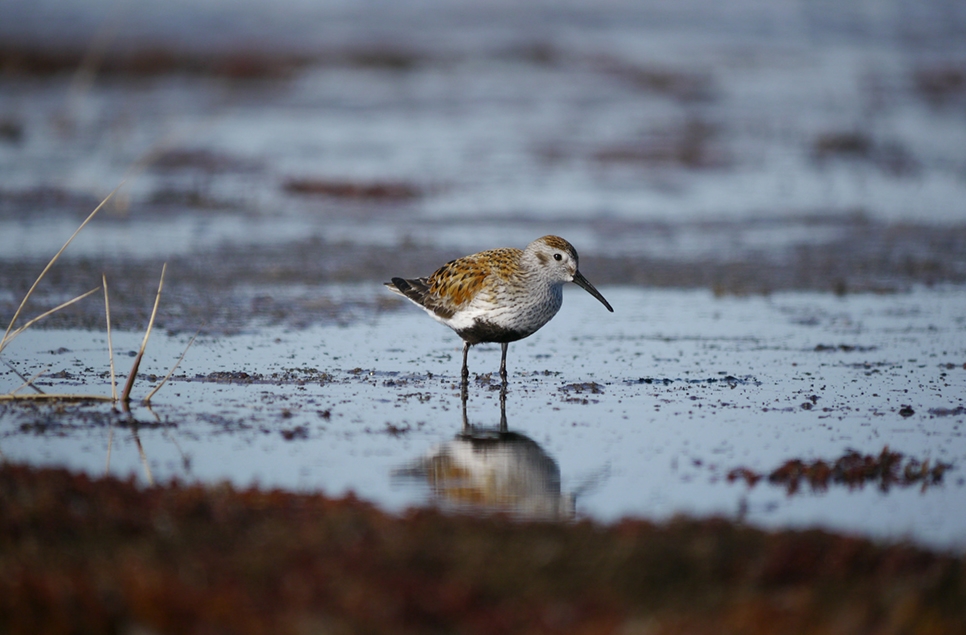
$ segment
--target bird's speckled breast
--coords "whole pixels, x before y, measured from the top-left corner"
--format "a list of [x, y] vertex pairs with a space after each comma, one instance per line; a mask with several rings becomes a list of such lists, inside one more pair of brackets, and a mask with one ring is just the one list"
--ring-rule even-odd
[[505, 286], [498, 291], [499, 299], [496, 303], [490, 304], [476, 315], [469, 326], [456, 329], [461, 338], [471, 343], [488, 342], [512, 342], [529, 336], [546, 324], [559, 310], [562, 304], [562, 289], [560, 284], [551, 286], [535, 288], [531, 286], [524, 288]]

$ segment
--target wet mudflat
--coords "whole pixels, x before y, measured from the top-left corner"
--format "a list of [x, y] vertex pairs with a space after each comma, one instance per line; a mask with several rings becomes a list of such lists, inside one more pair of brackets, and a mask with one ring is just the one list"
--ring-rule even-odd
[[[787, 630], [884, 632], [960, 626], [966, 495], [966, 82], [964, 18], [958, 2], [896, 0], [878, 10], [862, 4], [695, 2], [479, 8], [469, 3], [395, 3], [377, 10], [334, 3], [184, 3], [164, 11], [94, 2], [6, 3], [0, 10], [0, 325], [4, 326], [50, 257], [109, 191], [125, 183], [40, 283], [26, 311], [30, 317], [109, 280], [116, 368], [123, 382], [150, 314], [162, 265], [168, 267], [158, 315], [128, 413], [94, 402], [0, 401], [1, 496], [10, 532], [3, 611], [26, 633], [75, 610], [107, 628], [175, 632], [212, 624], [240, 632], [464, 629], [470, 631], [723, 630], [787, 623]], [[392, 276], [425, 275], [450, 258], [497, 246], [517, 246], [551, 232], [576, 245], [582, 271], [616, 307], [612, 315], [579, 289], [568, 289], [561, 313], [536, 335], [510, 346], [508, 391], [500, 392], [498, 346], [473, 348], [466, 401], [458, 384], [460, 345], [457, 337], [381, 287]], [[111, 394], [103, 298], [97, 295], [46, 318], [2, 351], [0, 392], [9, 393], [31, 376], [41, 391]], [[234, 519], [264, 519], [263, 534], [294, 545], [318, 528], [287, 515], [292, 507], [375, 540], [405, 531], [415, 551], [370, 550], [369, 578], [348, 575], [361, 560], [316, 562], [339, 567], [347, 587], [328, 587], [311, 571], [278, 596], [265, 591], [322, 548], [255, 563]], [[123, 563], [98, 550], [94, 533], [64, 534], [62, 522], [82, 529], [85, 504], [114, 528], [132, 527], [113, 497], [149, 523]], [[191, 562], [195, 511], [215, 533], [194, 536], [231, 545], [225, 559], [172, 573], [165, 562]], [[401, 572], [428, 571], [418, 586], [439, 602], [396, 596], [379, 585]], [[167, 374], [199, 328], [199, 337], [149, 408], [136, 402]], [[606, 597], [577, 582], [597, 576], [627, 584]], [[56, 553], [85, 555], [39, 561], [31, 545], [58, 537]], [[331, 537], [341, 557], [362, 558], [359, 543]], [[481, 571], [483, 559], [495, 565], [482, 587], [459, 571]], [[16, 609], [35, 601], [62, 608], [39, 616]], [[532, 548], [495, 558], [508, 536]], [[236, 621], [218, 606], [254, 607]], [[157, 546], [177, 555], [162, 562], [145, 555]], [[620, 568], [666, 572], [643, 581]], [[695, 602], [707, 609], [702, 622], [686, 621]], [[255, 586], [233, 587], [239, 565]], [[566, 590], [532, 574], [550, 569]], [[580, 552], [585, 563], [570, 569], [564, 554]], [[646, 551], [625, 559], [628, 540]]]
[[[568, 292], [562, 313], [536, 335], [510, 346], [510, 384], [501, 413], [498, 346], [474, 347], [465, 417], [459, 387], [460, 342], [410, 305], [357, 312], [347, 323], [303, 328], [260, 326], [244, 334], [201, 337], [149, 409], [134, 408], [130, 419], [105, 405], [4, 405], [5, 430], [0, 447], [8, 461], [69, 466], [90, 473], [137, 474], [140, 482], [176, 479], [354, 494], [392, 511], [430, 503], [469, 511], [491, 509], [525, 516], [615, 520], [627, 515], [666, 519], [676, 514], [719, 515], [770, 527], [824, 527], [892, 540], [911, 539], [940, 548], [962, 549], [966, 526], [966, 442], [966, 362], [962, 348], [966, 326], [966, 295], [959, 288], [917, 289], [907, 294], [837, 296], [809, 293], [717, 298], [707, 291], [656, 291], [604, 287], [617, 312], [609, 315], [578, 289]], [[92, 332], [46, 330], [26, 333], [7, 350], [11, 359], [30, 359], [51, 369], [35, 383], [46, 392], [110, 392], [105, 335]], [[834, 463], [851, 451], [874, 460], [873, 470], [845, 478], [786, 480], [766, 476], [791, 461]], [[144, 394], [178, 360], [188, 335], [158, 336], [141, 368]], [[373, 306], [386, 291], [376, 284], [314, 289], [314, 295], [358, 306]], [[141, 343], [138, 332], [114, 335], [122, 360]], [[515, 438], [500, 444], [501, 415]], [[884, 450], [900, 455], [877, 464]]]

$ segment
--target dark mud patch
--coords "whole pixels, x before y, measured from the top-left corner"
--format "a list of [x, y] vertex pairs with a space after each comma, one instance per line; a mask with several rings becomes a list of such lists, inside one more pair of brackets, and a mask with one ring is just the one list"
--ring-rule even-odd
[[[593, 272], [595, 282], [602, 284], [629, 284], [658, 287], [707, 288], [721, 295], [764, 294], [784, 290], [814, 290], [839, 294], [871, 292], [888, 293], [906, 290], [913, 284], [964, 283], [966, 277], [966, 226], [933, 227], [905, 224], [892, 224], [871, 220], [860, 213], [850, 217], [802, 219], [778, 221], [770, 220], [729, 221], [696, 223], [687, 229], [663, 224], [642, 224], [635, 228], [619, 222], [601, 221], [596, 228], [602, 235], [618, 237], [634, 234], [662, 236], [666, 242], [685, 241], [705, 233], [715, 234], [715, 245], [741, 245], [754, 233], [798, 226], [801, 238], [776, 249], [751, 246], [715, 256], [695, 254], [661, 258], [647, 255], [592, 254], [581, 258], [581, 268]], [[821, 236], [829, 231], [824, 239], [813, 241], [810, 235]]]
[[940, 408], [932, 408], [928, 410], [929, 414], [936, 417], [959, 416], [966, 415], [966, 407], [962, 406], [957, 406], [953, 408], [938, 407]]
[[850, 450], [834, 461], [817, 460], [810, 462], [792, 458], [766, 475], [744, 467], [735, 468], [727, 473], [728, 482], [744, 480], [751, 488], [764, 478], [771, 484], [784, 487], [788, 495], [797, 494], [806, 483], [812, 491], [823, 492], [834, 486], [840, 485], [852, 489], [859, 489], [871, 484], [884, 492], [894, 487], [906, 487], [917, 485], [923, 490], [931, 486], [941, 485], [946, 472], [952, 468], [951, 464], [907, 457], [886, 447], [877, 455], [869, 455]]
[[301, 425], [291, 428], [283, 429], [279, 432], [284, 440], [291, 441], [303, 440], [309, 438], [309, 431], [307, 426]]
[[[391, 422], [387, 422], [381, 432], [392, 437], [400, 437], [405, 435], [414, 429], [412, 425], [408, 424], [397, 425]], [[371, 432], [373, 431], [366, 427], [366, 432]]]
[[831, 345], [823, 344], [817, 344], [813, 350], [816, 352], [844, 352], [848, 353], [855, 352], [868, 352], [876, 350], [879, 347], [873, 346], [865, 346], [846, 344]]
[[[84, 217], [99, 204], [100, 200], [90, 194], [69, 189], [52, 186], [41, 186], [25, 189], [15, 189], [0, 187], [0, 218], [11, 218], [16, 219], [41, 214], [53, 216], [58, 215], [66, 215], [71, 218], [77, 218], [78, 226]], [[52, 247], [55, 253], [58, 247]]]
[[[463, 254], [461, 250], [423, 245], [367, 245], [311, 238], [282, 244], [224, 245], [175, 259], [169, 265], [157, 326], [172, 332], [195, 332], [203, 323], [207, 333], [235, 333], [256, 321], [300, 327], [352, 320], [361, 314], [393, 310], [404, 304], [388, 294], [345, 299], [310, 290], [325, 283], [380, 283], [404, 270], [416, 273], [435, 270], [440, 264]], [[887, 224], [860, 218], [817, 221], [816, 231], [831, 224], [837, 236], [825, 242], [793, 244], [783, 249], [760, 252], [750, 249], [728, 254], [660, 257], [646, 254], [587, 254], [581, 258], [581, 267], [598, 285], [623, 285], [665, 288], [707, 288], [720, 295], [769, 293], [785, 290], [812, 290], [838, 293], [899, 292], [917, 284], [966, 283], [966, 226], [938, 227]], [[101, 274], [107, 274], [111, 292], [112, 316], [118, 329], [141, 330], [147, 322], [162, 264], [161, 259], [117, 256], [71, 258], [69, 250], [48, 274], [31, 303], [37, 312], [53, 307], [68, 294], [78, 295], [100, 284]], [[602, 236], [665, 235], [670, 242], [687, 241], [693, 236], [714, 233], [723, 242], [739, 242], [744, 231], [782, 229], [782, 221], [742, 221], [673, 226], [664, 224], [602, 221], [596, 225]], [[0, 259], [0, 277], [10, 295], [0, 296], [0, 314], [10, 315], [50, 257], [12, 261]], [[103, 329], [103, 303], [92, 299], [51, 316], [44, 325], [52, 327]], [[72, 203], [66, 193], [57, 190], [33, 193], [42, 207], [46, 196], [53, 197], [50, 206]], [[31, 201], [19, 199], [5, 214], [13, 214]], [[292, 285], [304, 288], [295, 294], [284, 289]]]
[[325, 385], [336, 380], [330, 373], [311, 368], [301, 368], [299, 369], [285, 369], [281, 372], [267, 374], [243, 371], [214, 371], [205, 375], [196, 375], [192, 378], [182, 377], [182, 381], [197, 381], [209, 383], [232, 384], [261, 384], [302, 386], [307, 385]]
[[[169, 264], [155, 328], [173, 334], [200, 331], [204, 334], [236, 333], [253, 328], [253, 323], [304, 327], [314, 324], [343, 324], [359, 317], [397, 308], [402, 303], [394, 298], [364, 294], [352, 297], [334, 297], [323, 292], [301, 291], [294, 294], [283, 289], [286, 284], [315, 286], [326, 282], [355, 280], [350, 272], [351, 264], [344, 261], [328, 271], [318, 268], [318, 255], [310, 245], [299, 255], [284, 256], [284, 249], [252, 250], [248, 259], [238, 250], [230, 249], [199, 258], [177, 259]], [[101, 274], [106, 275], [110, 290], [112, 326], [122, 330], [144, 330], [149, 319], [163, 262], [64, 258], [46, 276], [28, 305], [29, 316], [41, 313], [100, 284]], [[105, 330], [103, 296], [73, 305], [46, 318], [39, 327]], [[0, 300], [0, 314], [12, 316], [20, 301], [46, 263], [38, 260], [31, 263], [0, 261], [0, 277], [10, 281], [9, 296]], [[373, 254], [362, 256], [358, 247], [333, 246], [324, 250], [331, 255], [350, 252], [368, 260]]]
[[195, 53], [191, 51], [159, 48], [145, 49], [112, 50], [92, 57], [90, 50], [28, 45], [7, 44], [0, 47], [0, 74], [10, 77], [47, 77], [72, 74], [83, 68], [94, 68], [99, 75], [111, 77], [154, 77], [173, 74], [198, 75], [239, 80], [285, 79], [310, 63], [311, 57], [304, 55], [239, 50], [228, 52], [205, 51]]
[[646, 624], [648, 633], [716, 632], [726, 623], [744, 632], [824, 633], [849, 623], [849, 631], [961, 632], [966, 626], [966, 565], [961, 557], [943, 555], [901, 544], [888, 546], [820, 531], [765, 532], [722, 520], [623, 521], [616, 524], [523, 522], [416, 511], [393, 517], [353, 498], [334, 499], [315, 494], [178, 484], [139, 489], [129, 481], [5, 464], [0, 467], [0, 531], [5, 540], [0, 565], [0, 629], [12, 633], [108, 632], [136, 628], [162, 632], [223, 631], [237, 633], [360, 632], [501, 631], [554, 633], [632, 631]]
[[640, 139], [600, 149], [593, 153], [593, 159], [602, 165], [625, 164], [651, 168], [670, 167], [680, 167], [692, 169], [725, 168], [731, 163], [719, 140], [718, 129], [710, 123], [696, 119], [692, 119], [679, 126], [663, 127]]
[[406, 72], [428, 64], [450, 64], [454, 55], [437, 56], [404, 47], [380, 46], [356, 46], [324, 49], [316, 46], [313, 51], [298, 51], [276, 46], [236, 46], [228, 50], [218, 50], [218, 46], [197, 48], [131, 45], [111, 47], [107, 51], [69, 45], [49, 46], [44, 44], [8, 42], [0, 46], [0, 77], [50, 77], [71, 75], [81, 70], [109, 78], [131, 79], [182, 75], [244, 81], [286, 80], [309, 68], [344, 68], [393, 72]]
[[191, 188], [161, 187], [154, 191], [149, 197], [146, 202], [148, 206], [147, 210], [154, 211], [190, 208], [195, 211], [214, 210], [224, 211], [241, 209], [236, 202], [213, 197], [202, 188]]
[[711, 73], [634, 63], [620, 58], [606, 55], [597, 55], [586, 58], [576, 58], [591, 69], [621, 81], [639, 90], [657, 94], [672, 98], [683, 103], [706, 102], [713, 100], [716, 94], [714, 79]]
[[25, 136], [25, 128], [23, 123], [17, 119], [5, 117], [0, 117], [0, 143], [5, 143], [15, 145], [19, 145], [23, 140]]
[[567, 384], [557, 389], [564, 394], [604, 394], [604, 387], [596, 382], [581, 382], [575, 383]]
[[916, 176], [920, 171], [920, 164], [908, 149], [894, 141], [876, 141], [867, 133], [850, 131], [848, 132], [830, 132], [819, 135], [812, 143], [812, 158], [820, 167], [837, 160], [865, 161], [877, 167], [893, 177]]
[[401, 182], [365, 182], [347, 181], [316, 178], [292, 178], [284, 181], [283, 190], [290, 194], [305, 196], [317, 196], [343, 199], [396, 202], [413, 200], [423, 196], [423, 191], [414, 185]]
[[502, 381], [496, 373], [491, 372], [487, 373], [473, 373], [473, 383], [480, 387], [491, 391], [495, 391], [502, 388]]
[[745, 385], [758, 386], [762, 383], [755, 377], [748, 375], [740, 377], [721, 372], [719, 377], [695, 378], [669, 378], [643, 377], [635, 379], [626, 379], [624, 383], [628, 385], [636, 385], [640, 384], [655, 385], [662, 385], [667, 386], [678, 382], [693, 385], [711, 385], [722, 384], [731, 388]]
[[[138, 166], [138, 172], [150, 173], [152, 185], [132, 199], [124, 188], [107, 202], [95, 221], [96, 226], [110, 230], [123, 227], [131, 242], [119, 249], [127, 252], [127, 257], [137, 259], [141, 244], [148, 246], [146, 251], [156, 253], [160, 238], [156, 233], [158, 223], [169, 228], [182, 223], [190, 225], [211, 217], [224, 221], [232, 220], [238, 223], [260, 218], [262, 211], [254, 207], [248, 198], [254, 190], [254, 181], [266, 181], [265, 167], [259, 159], [247, 156], [200, 149], [180, 149], [176, 148], [147, 156]], [[0, 219], [24, 222], [35, 222], [40, 219], [53, 221], [59, 217], [76, 220], [77, 225], [102, 201], [88, 193], [46, 185], [22, 189], [0, 189]], [[183, 252], [184, 240], [180, 239], [169, 247], [173, 253]], [[51, 250], [56, 251], [55, 241], [66, 239], [66, 234], [51, 237]], [[104, 257], [115, 260], [124, 257], [116, 253]]]
[[[432, 400], [435, 394], [431, 392], [415, 392], [411, 393], [405, 393], [397, 395], [397, 401], [406, 402], [411, 399], [414, 399], [420, 403], [426, 403]], [[383, 384], [389, 386], [395, 386], [399, 384], [392, 380], [388, 380]]]
[[711, 102], [719, 96], [719, 91], [712, 72], [692, 68], [635, 61], [621, 56], [601, 53], [584, 53], [558, 45], [550, 41], [534, 41], [505, 48], [494, 53], [497, 59], [530, 64], [540, 67], [551, 68], [572, 73], [587, 72], [599, 74], [640, 92], [667, 98], [686, 105]]
[[930, 104], [937, 107], [966, 102], [966, 65], [951, 63], [946, 63], [920, 67], [913, 72], [913, 81], [918, 94]]
[[586, 405], [599, 403], [599, 399], [592, 398], [592, 395], [600, 395], [604, 394], [604, 387], [600, 384], [596, 382], [578, 382], [564, 385], [558, 388], [563, 400], [568, 403], [576, 403]]
[[149, 165], [152, 170], [164, 172], [193, 171], [209, 174], [232, 173], [250, 173], [264, 171], [264, 165], [259, 161], [204, 149], [178, 148], [171, 148], [152, 156]]

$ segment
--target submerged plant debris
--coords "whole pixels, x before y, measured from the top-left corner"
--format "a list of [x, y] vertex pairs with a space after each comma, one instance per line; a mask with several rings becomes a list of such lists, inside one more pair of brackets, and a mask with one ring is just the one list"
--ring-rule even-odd
[[732, 469], [727, 475], [728, 482], [743, 480], [752, 487], [765, 477], [771, 484], [784, 486], [789, 496], [798, 492], [805, 483], [814, 491], [825, 491], [832, 485], [844, 485], [850, 489], [863, 487], [868, 484], [876, 486], [883, 491], [887, 491], [892, 487], [906, 487], [919, 484], [923, 490], [930, 486], [941, 484], [945, 474], [953, 465], [939, 461], [921, 460], [909, 457], [885, 447], [878, 455], [862, 454], [852, 449], [834, 461], [816, 460], [808, 463], [800, 459], [790, 459], [766, 475], [744, 467]]

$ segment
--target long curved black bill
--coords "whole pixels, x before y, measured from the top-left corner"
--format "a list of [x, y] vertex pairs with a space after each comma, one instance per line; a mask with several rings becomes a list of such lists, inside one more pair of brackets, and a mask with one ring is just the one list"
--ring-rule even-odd
[[578, 271], [576, 271], [572, 281], [585, 290], [602, 303], [610, 312], [614, 312], [613, 308], [594, 286]]

